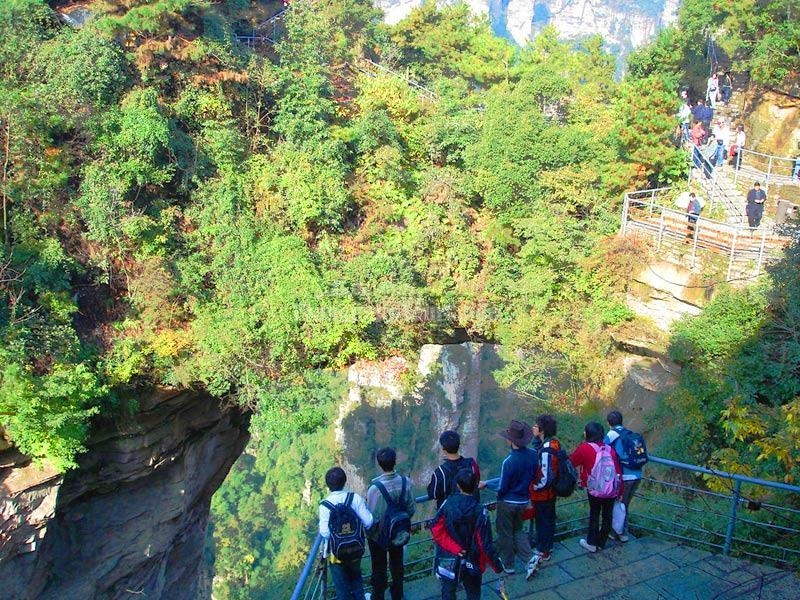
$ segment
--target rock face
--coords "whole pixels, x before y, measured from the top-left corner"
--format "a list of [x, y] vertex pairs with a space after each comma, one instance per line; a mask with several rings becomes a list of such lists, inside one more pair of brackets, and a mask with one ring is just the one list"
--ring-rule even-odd
[[641, 316], [650, 318], [658, 328], [665, 332], [669, 331], [672, 324], [679, 319], [687, 315], [696, 316], [711, 298], [713, 288], [702, 284], [697, 274], [677, 264], [662, 260], [658, 260], [647, 266], [635, 276], [629, 288], [627, 303], [632, 310]]
[[[469, 0], [467, 2], [475, 14], [488, 16], [495, 32], [523, 45], [547, 25], [555, 25], [563, 39], [577, 39], [594, 34], [601, 34], [607, 42], [609, 49], [618, 54], [625, 55], [635, 48], [654, 37], [658, 31], [676, 20], [680, 0]], [[424, 0], [376, 0], [375, 5], [384, 10], [387, 23], [397, 23]], [[440, 4], [455, 4], [456, 0], [440, 0]]]
[[236, 407], [225, 407], [206, 394], [191, 391], [159, 390], [140, 400], [137, 414], [112, 422], [98, 423], [88, 444], [89, 452], [80, 460], [80, 467], [63, 477], [38, 469], [11, 448], [0, 453], [0, 579], [3, 600], [131, 598], [198, 599], [198, 581], [211, 497], [246, 444], [249, 415]]

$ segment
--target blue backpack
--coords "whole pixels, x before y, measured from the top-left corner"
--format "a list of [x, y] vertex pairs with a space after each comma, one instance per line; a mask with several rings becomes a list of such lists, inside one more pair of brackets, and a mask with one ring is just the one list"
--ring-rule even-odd
[[321, 504], [329, 510], [330, 549], [332, 553], [339, 561], [346, 562], [358, 560], [364, 555], [365, 545], [364, 527], [360, 518], [352, 507], [352, 503], [354, 494], [351, 492], [346, 495], [345, 502], [335, 505], [325, 499]]
[[618, 453], [621, 466], [633, 470], [641, 470], [649, 460], [645, 441], [642, 435], [624, 428], [622, 428], [618, 430], [619, 436], [618, 440], [622, 449], [622, 453]]
[[403, 504], [406, 492], [406, 478], [401, 476], [402, 481], [400, 494], [397, 501], [393, 499], [381, 482], [375, 481], [374, 485], [381, 493], [386, 503], [387, 507], [380, 524], [378, 544], [383, 548], [404, 546], [409, 541], [411, 533], [411, 519]]

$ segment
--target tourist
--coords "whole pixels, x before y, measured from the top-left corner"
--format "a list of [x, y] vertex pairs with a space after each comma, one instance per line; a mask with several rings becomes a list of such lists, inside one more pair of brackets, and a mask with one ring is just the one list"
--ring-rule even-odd
[[537, 566], [543, 562], [550, 560], [554, 544], [554, 540], [556, 520], [556, 493], [553, 486], [559, 466], [556, 454], [561, 448], [559, 440], [555, 438], [557, 431], [557, 423], [554, 417], [550, 415], [540, 415], [533, 426], [533, 435], [542, 442], [538, 452], [539, 466], [533, 479], [531, 486], [530, 498], [533, 506], [536, 531], [536, 550], [533, 558]]
[[742, 155], [742, 151], [745, 145], [746, 139], [746, 135], [744, 130], [744, 126], [740, 124], [737, 127], [736, 133], [733, 140], [733, 144], [729, 153], [729, 154], [734, 165], [738, 170], [741, 165]]
[[347, 479], [345, 472], [339, 467], [333, 467], [326, 472], [325, 481], [330, 492], [325, 500], [319, 505], [319, 533], [324, 540], [323, 556], [327, 558], [337, 600], [365, 600], [360, 562], [364, 552], [364, 529], [370, 528], [373, 523], [373, 517], [361, 496], [344, 489]]
[[750, 228], [759, 228], [763, 215], [764, 207], [767, 197], [765, 192], [761, 188], [759, 182], [755, 182], [747, 195], [746, 213], [748, 218], [748, 224]]
[[[694, 192], [690, 192], [689, 195], [689, 201], [687, 206], [688, 228], [687, 237], [692, 237], [694, 233], [696, 223], [702, 209], [702, 205]], [[606, 442], [610, 443], [607, 435]]]
[[713, 117], [713, 110], [706, 105], [704, 99], [698, 99], [697, 104], [693, 109], [693, 115], [695, 122], [699, 121], [703, 124], [706, 130], [710, 129], [710, 124]]
[[[458, 471], [464, 468], [469, 468], [473, 470], [477, 480], [480, 480], [480, 472], [476, 459], [464, 457], [459, 453], [460, 445], [460, 435], [455, 431], [447, 430], [440, 435], [439, 442], [444, 454], [444, 460], [441, 465], [436, 468], [432, 474], [427, 488], [428, 498], [435, 501], [437, 509], [442, 505], [446, 498], [456, 491], [455, 476]], [[479, 492], [476, 488], [475, 495], [479, 499]]]
[[[514, 555], [522, 559], [526, 566], [526, 574], [528, 579], [532, 578], [536, 571], [536, 566], [527, 533], [523, 529], [523, 514], [529, 502], [529, 487], [538, 464], [537, 452], [527, 447], [533, 438], [532, 428], [523, 422], [512, 420], [508, 428], [499, 433], [511, 447], [510, 453], [504, 460], [501, 467], [499, 481], [489, 484], [489, 488], [497, 492], [497, 514], [496, 521], [498, 550], [504, 565], [506, 575], [513, 575], [515, 571]], [[479, 488], [487, 487], [487, 482], [481, 482]]]
[[[493, 545], [490, 519], [487, 511], [476, 498], [478, 480], [472, 468], [463, 468], [456, 473], [455, 480], [458, 491], [450, 496], [441, 506], [432, 520], [433, 524], [431, 530], [437, 549], [434, 565], [435, 572], [441, 583], [442, 600], [455, 600], [459, 580], [463, 585], [467, 600], [478, 600], [481, 596], [482, 574], [488, 564], [497, 573], [503, 572], [503, 564]], [[501, 577], [500, 595], [506, 599], [504, 581]]]
[[732, 89], [733, 87], [731, 71], [727, 69], [724, 73], [720, 83], [721, 84], [722, 100], [725, 105], [728, 106], [730, 99], [732, 95]]
[[792, 180], [793, 182], [797, 182], [800, 177], [800, 151], [795, 158], [793, 167]]
[[713, 133], [716, 142], [716, 146], [714, 152], [712, 164], [718, 167], [723, 167], [726, 153], [729, 147], [731, 132], [726, 122], [720, 119], [716, 123]]
[[713, 111], [716, 107], [716, 103], [718, 98], [719, 92], [719, 77], [717, 73], [713, 73], [707, 81], [707, 85], [706, 100]]
[[616, 453], [612, 448], [603, 442], [603, 429], [599, 422], [590, 422], [585, 427], [584, 435], [585, 439], [568, 458], [580, 472], [581, 487], [586, 488], [589, 504], [589, 522], [587, 538], [579, 540], [579, 544], [587, 551], [593, 553], [604, 548], [612, 526], [612, 518], [614, 501], [622, 498], [624, 488], [621, 478], [622, 473]]
[[[607, 419], [610, 429], [603, 440], [615, 450], [622, 468], [622, 479], [624, 483], [624, 491], [622, 497], [622, 501], [626, 509], [626, 515], [622, 532], [618, 534], [612, 531], [611, 536], [623, 543], [629, 541], [628, 528], [630, 504], [641, 482], [643, 465], [648, 462], [647, 450], [642, 436], [623, 427], [623, 416], [619, 411], [615, 410], [608, 413]], [[687, 210], [690, 230], [694, 229], [694, 226], [703, 207], [693, 192], [689, 194], [690, 200]]]
[[371, 582], [372, 588], [372, 600], [383, 600], [388, 583], [387, 574], [387, 564], [392, 576], [390, 592], [392, 600], [403, 600], [404, 561], [403, 550], [410, 537], [410, 517], [415, 513], [415, 500], [410, 479], [395, 472], [396, 460], [396, 453], [393, 448], [387, 447], [377, 451], [376, 460], [383, 473], [373, 480], [367, 492], [367, 506], [374, 518], [374, 526], [368, 530], [367, 537], [371, 556], [372, 568]]
[[687, 99], [682, 105], [678, 113], [678, 117], [681, 129], [681, 142], [687, 142], [690, 140], [690, 125], [692, 117], [692, 109], [690, 104]]

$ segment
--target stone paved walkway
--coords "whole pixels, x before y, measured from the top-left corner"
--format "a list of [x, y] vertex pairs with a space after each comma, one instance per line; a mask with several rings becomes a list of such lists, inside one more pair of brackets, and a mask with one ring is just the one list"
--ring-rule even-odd
[[[598, 598], [605, 600], [712, 600], [752, 599], [773, 600], [800, 600], [800, 580], [795, 574], [768, 566], [719, 555], [651, 537], [640, 538], [623, 545], [610, 542], [605, 550], [594, 555], [586, 553], [579, 545], [577, 537], [557, 543], [552, 559], [529, 584], [521, 574], [512, 579], [508, 590], [511, 598], [537, 600], [580, 600]], [[430, 577], [406, 585], [406, 600], [438, 600], [440, 596], [438, 581]], [[496, 575], [486, 576], [483, 599], [496, 599]], [[459, 599], [464, 597], [460, 591]]]

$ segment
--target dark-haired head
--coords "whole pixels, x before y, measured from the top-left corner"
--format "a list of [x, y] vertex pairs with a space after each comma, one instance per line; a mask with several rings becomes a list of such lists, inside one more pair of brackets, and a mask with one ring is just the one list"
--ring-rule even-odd
[[535, 423], [540, 433], [543, 434], [545, 438], [549, 438], [555, 436], [557, 432], [557, 423], [555, 418], [551, 415], [547, 414], [537, 416]]
[[325, 479], [326, 484], [330, 491], [339, 491], [343, 489], [346, 483], [347, 479], [346, 475], [343, 469], [339, 467], [333, 467], [326, 472]]
[[[623, 417], [620, 411], [614, 410], [609, 412], [607, 416], [607, 421], [610, 426], [613, 427], [619, 426], [623, 424]], [[695, 193], [691, 193], [690, 196], [695, 197]]]
[[471, 468], [463, 468], [456, 473], [455, 480], [460, 490], [466, 494], [473, 494], [477, 485], [475, 474]]
[[604, 432], [603, 428], [600, 423], [592, 421], [586, 424], [585, 429], [585, 435], [586, 441], [591, 442], [597, 443], [602, 441], [604, 436]]
[[390, 472], [395, 469], [396, 461], [396, 453], [394, 449], [390, 447], [386, 447], [379, 450], [376, 457], [379, 465], [384, 472]]
[[460, 446], [460, 436], [456, 431], [450, 430], [446, 430], [440, 435], [439, 442], [444, 451], [450, 454], [454, 454], [458, 453]]

